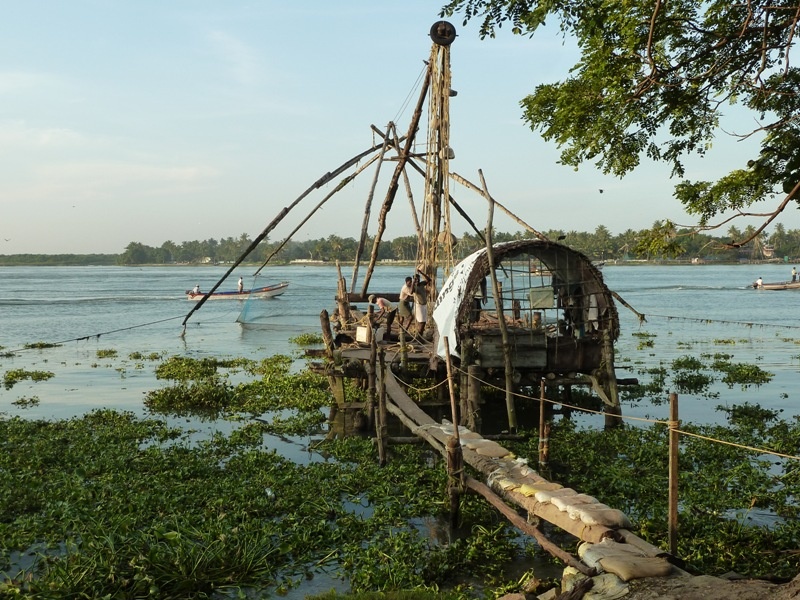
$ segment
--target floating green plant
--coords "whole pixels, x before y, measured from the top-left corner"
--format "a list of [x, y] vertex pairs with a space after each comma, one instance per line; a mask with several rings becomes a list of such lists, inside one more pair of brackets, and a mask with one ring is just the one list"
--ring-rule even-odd
[[39, 342], [24, 344], [24, 348], [29, 349], [45, 349], [59, 347], [61, 346], [61, 344], [45, 342], [41, 341]]
[[54, 377], [54, 373], [49, 371], [18, 369], [14, 369], [14, 370], [6, 371], [3, 378], [4, 387], [7, 389], [11, 389], [15, 384], [23, 380], [40, 381], [44, 381]]
[[11, 404], [20, 408], [28, 408], [34, 406], [38, 406], [40, 402], [39, 396], [32, 396], [30, 397], [22, 397], [12, 402]]
[[154, 361], [159, 360], [163, 357], [163, 353], [153, 352], [147, 354], [137, 351], [136, 351], [129, 354], [129, 358], [132, 360], [145, 360]]
[[96, 356], [99, 358], [116, 358], [118, 354], [118, 351], [114, 349], [98, 349], [96, 352]]
[[322, 344], [324, 341], [323, 337], [319, 334], [311, 333], [304, 333], [297, 336], [291, 337], [289, 338], [289, 342], [301, 346], [308, 346]]

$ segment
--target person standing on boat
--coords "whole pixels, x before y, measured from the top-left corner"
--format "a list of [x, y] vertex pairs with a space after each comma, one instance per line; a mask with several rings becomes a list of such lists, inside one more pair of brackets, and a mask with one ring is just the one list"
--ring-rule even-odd
[[406, 277], [404, 284], [401, 288], [399, 296], [398, 319], [401, 328], [408, 329], [413, 322], [412, 307], [411, 305], [413, 297], [413, 282], [412, 277]]
[[791, 276], [791, 282], [794, 283], [796, 282], [797, 278], [797, 271], [795, 267], [792, 267]]
[[242, 293], [243, 291], [243, 280], [241, 276], [240, 276], [238, 280], [237, 289], [238, 289], [238, 293]]
[[760, 276], [753, 285], [754, 288], [761, 288], [763, 285], [763, 280]]
[[386, 316], [386, 333], [390, 334], [392, 324], [396, 316], [397, 309], [393, 304], [383, 297], [377, 297], [373, 294], [368, 297], [369, 304], [374, 304], [379, 307], [379, 312], [374, 317], [373, 323], [376, 324], [380, 321], [382, 317]]
[[413, 279], [414, 316], [417, 326], [417, 335], [422, 335], [426, 325], [428, 313], [427, 312], [427, 289], [428, 281], [420, 271], [417, 271]]

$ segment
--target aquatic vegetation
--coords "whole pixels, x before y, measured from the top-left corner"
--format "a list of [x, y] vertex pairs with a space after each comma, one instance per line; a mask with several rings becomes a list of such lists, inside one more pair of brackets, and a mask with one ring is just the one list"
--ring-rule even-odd
[[[330, 405], [332, 398], [327, 379], [307, 369], [294, 373], [294, 359], [285, 355], [276, 355], [260, 361], [236, 361], [198, 360], [172, 357], [157, 367], [157, 378], [177, 380], [177, 384], [147, 392], [144, 405], [153, 412], [163, 414], [195, 415], [208, 418], [242, 419], [244, 414], [259, 419], [262, 432], [284, 435], [306, 435], [317, 430], [326, 419], [321, 409]], [[245, 372], [257, 378], [233, 385], [216, 369], [220, 367], [243, 367]], [[267, 413], [271, 417], [267, 420], [259, 418]]]
[[61, 344], [45, 342], [41, 340], [40, 342], [30, 343], [25, 344], [24, 347], [26, 349], [45, 349], [59, 347], [61, 346]]
[[234, 395], [232, 387], [221, 379], [214, 377], [205, 377], [199, 381], [181, 382], [172, 386], [150, 391], [145, 395], [144, 404], [152, 412], [164, 414], [188, 415], [192, 414], [212, 418], [220, 416], [230, 405]]
[[254, 361], [243, 358], [209, 358], [197, 359], [180, 356], [172, 356], [157, 366], [155, 372], [157, 379], [167, 379], [181, 381], [199, 380], [216, 377], [221, 368], [231, 373], [238, 370], [251, 371]]
[[21, 397], [11, 403], [11, 404], [20, 408], [26, 408], [39, 405], [40, 400], [38, 396], [32, 396], [30, 397]]
[[163, 353], [153, 352], [146, 354], [136, 351], [129, 354], [128, 358], [132, 360], [145, 360], [154, 361], [159, 360], [163, 357]]
[[[765, 459], [746, 449], [683, 435], [680, 456], [680, 532], [692, 532], [679, 536], [679, 556], [697, 570], [711, 575], [733, 570], [751, 576], [770, 575], [793, 577], [800, 569], [800, 559], [795, 552], [800, 526], [797, 519], [800, 507], [794, 495], [800, 476], [796, 461]], [[667, 497], [668, 429], [660, 424], [648, 428], [626, 427], [606, 431], [580, 429], [572, 422], [563, 420], [555, 424], [550, 434], [550, 459], [555, 480], [596, 497], [606, 504], [622, 509], [636, 524], [638, 535], [659, 546], [667, 547]], [[800, 423], [781, 421], [774, 412], [746, 405], [727, 409], [732, 418], [729, 426], [683, 426], [687, 431], [732, 443], [771, 448], [778, 452], [795, 454], [800, 440]], [[512, 449], [521, 455], [535, 456], [537, 440], [533, 439]], [[764, 520], [768, 515], [781, 515], [781, 518]]]
[[37, 382], [47, 380], [55, 376], [54, 372], [37, 370], [15, 369], [4, 372], [3, 383], [6, 390], [10, 389], [17, 383], [23, 380], [29, 380]]
[[731, 355], [724, 355], [724, 357], [716, 358], [712, 366], [713, 370], [723, 373], [722, 381], [731, 389], [734, 385], [740, 385], [744, 390], [752, 385], [759, 386], [770, 382], [775, 375], [760, 368], [759, 366], [754, 364], [734, 363], [730, 362]]
[[[237, 594], [240, 590], [289, 589], [321, 569], [351, 581], [353, 589], [393, 590], [412, 585], [435, 590], [465, 573], [496, 579], [503, 565], [523, 551], [515, 535], [480, 498], [464, 497], [463, 519], [471, 535], [452, 544], [431, 539], [417, 520], [444, 515], [446, 475], [440, 460], [425, 447], [392, 447], [390, 464], [378, 466], [371, 440], [354, 438], [324, 442], [320, 450], [333, 459], [299, 466], [262, 445], [262, 433], [252, 423], [228, 436], [216, 434], [204, 442], [191, 441], [191, 436], [160, 421], [112, 411], [96, 411], [81, 418], [51, 422], [14, 419], [0, 421], [0, 437], [11, 451], [0, 455], [0, 470], [9, 475], [0, 482], [0, 564], [4, 564], [4, 590], [24, 596], [77, 597], [144, 597], [151, 595], [164, 599]], [[30, 552], [34, 560], [23, 572], [10, 558], [13, 551]]]
[[324, 340], [321, 334], [311, 333], [305, 333], [289, 338], [289, 342], [301, 346], [309, 346], [316, 345], [324, 343]]
[[118, 351], [114, 349], [98, 349], [96, 352], [96, 356], [99, 358], [116, 358], [118, 354]]
[[656, 334], [645, 332], [638, 331], [632, 333], [632, 337], [633, 336], [639, 339], [637, 349], [640, 350], [654, 347], [654, 338], [657, 337]]
[[683, 356], [674, 360], [672, 364], [672, 381], [676, 392], [683, 393], [703, 394], [714, 381], [713, 377], [700, 372], [706, 367], [699, 359], [690, 356]]

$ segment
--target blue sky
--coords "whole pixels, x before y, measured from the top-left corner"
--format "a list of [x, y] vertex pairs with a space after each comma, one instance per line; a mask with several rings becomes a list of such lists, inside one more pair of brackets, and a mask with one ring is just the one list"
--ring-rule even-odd
[[[418, 92], [415, 85], [430, 51], [429, 28], [438, 18], [439, 3], [430, 1], [376, 2], [349, 0], [303, 2], [179, 0], [170, 2], [85, 0], [5, 3], [0, 35], [0, 253], [118, 253], [132, 240], [159, 247], [163, 242], [257, 235], [280, 211], [320, 176], [373, 144], [372, 124], [382, 128], [391, 120], [405, 133]], [[459, 93], [451, 102], [452, 169], [477, 184], [481, 168], [492, 195], [536, 228], [592, 231], [601, 223], [614, 232], [648, 227], [657, 219], [670, 218], [682, 225], [691, 222], [671, 195], [673, 183], [665, 166], [646, 164], [625, 180], [604, 176], [589, 164], [576, 171], [557, 164], [558, 150], [523, 125], [519, 101], [538, 84], [564, 78], [577, 55], [556, 38], [530, 40], [503, 31], [497, 39], [480, 41], [475, 23], [464, 28], [457, 17], [458, 37], [452, 47], [453, 86]], [[299, 240], [335, 235], [358, 237], [372, 175], [370, 169], [334, 197], [297, 235]], [[713, 178], [743, 163], [742, 146], [720, 140], [719, 148], [689, 168], [690, 179]], [[486, 224], [487, 206], [474, 194], [454, 185], [451, 191], [481, 227]], [[386, 237], [412, 234], [405, 193], [401, 191]], [[299, 205], [270, 238], [283, 239], [332, 186]], [[514, 232], [520, 227], [496, 212], [496, 228]], [[794, 211], [782, 220], [790, 229], [798, 226]], [[459, 235], [468, 228], [456, 221], [453, 231]], [[379, 188], [377, 204], [386, 190]]]

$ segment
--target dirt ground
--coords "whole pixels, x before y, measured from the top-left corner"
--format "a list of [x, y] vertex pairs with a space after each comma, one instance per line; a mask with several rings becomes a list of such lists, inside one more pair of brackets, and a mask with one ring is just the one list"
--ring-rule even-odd
[[787, 584], [775, 584], [760, 580], [733, 580], [707, 576], [654, 578], [629, 581], [629, 593], [624, 596], [625, 600], [787, 600], [800, 599], [800, 575]]
[[777, 584], [762, 580], [732, 579], [707, 576], [685, 576], [679, 576], [639, 579], [629, 581], [627, 591], [618, 589], [609, 595], [601, 590], [581, 590], [575, 589], [558, 595], [556, 591], [552, 590], [540, 596], [519, 593], [505, 595], [499, 600], [533, 600], [537, 598], [546, 598], [550, 600], [579, 600], [583, 598], [598, 600], [622, 598], [622, 600], [800, 600], [800, 574], [789, 583]]

